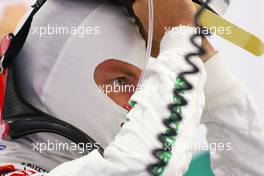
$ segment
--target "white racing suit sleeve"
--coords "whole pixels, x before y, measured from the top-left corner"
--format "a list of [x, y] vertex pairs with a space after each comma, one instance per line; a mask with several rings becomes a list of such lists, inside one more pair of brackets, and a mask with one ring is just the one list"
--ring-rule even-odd
[[264, 172], [263, 168], [264, 162], [263, 152], [264, 146], [264, 125], [263, 114], [261, 115], [258, 109], [245, 89], [241, 84], [225, 66], [220, 59], [220, 52], [206, 63], [206, 67], [208, 78], [205, 88], [206, 102], [205, 111], [201, 121], [206, 125], [208, 131], [207, 134], [208, 142], [211, 144], [215, 144], [218, 146], [216, 151], [211, 151], [212, 168], [216, 176], [263, 176]]
[[[157, 159], [153, 155], [152, 151], [155, 149], [162, 149], [165, 147], [158, 139], [158, 135], [166, 132], [167, 129], [163, 123], [163, 120], [169, 118], [170, 114], [168, 107], [169, 104], [173, 103], [173, 91], [178, 73], [191, 70], [193, 68], [185, 61], [184, 56], [188, 53], [197, 51], [190, 42], [190, 37], [194, 32], [191, 27], [183, 27], [182, 25], [181, 29], [183, 33], [175, 36], [171, 33], [167, 33], [164, 37], [161, 43], [161, 53], [157, 60], [152, 60], [147, 69], [141, 91], [137, 92], [132, 97], [132, 101], [138, 102], [133, 109], [128, 113], [127, 117], [129, 121], [125, 123], [113, 142], [105, 149], [103, 158], [98, 151], [94, 151], [87, 155], [78, 159], [68, 162], [62, 164], [49, 172], [46, 176], [77, 176], [81, 175], [94, 176], [145, 176], [150, 174], [147, 171], [147, 166], [156, 163]], [[192, 153], [190, 148], [194, 140], [203, 110], [205, 102], [204, 93], [204, 87], [206, 76], [204, 65], [200, 58], [196, 57], [191, 59], [200, 70], [198, 74], [188, 75], [185, 77], [195, 88], [185, 92], [184, 96], [188, 102], [188, 105], [182, 107], [182, 113], [183, 119], [180, 123], [179, 129], [175, 144], [172, 148], [172, 157], [163, 175], [166, 176], [182, 176], [188, 168], [189, 163], [192, 157]], [[201, 44], [201, 38], [197, 41]]]

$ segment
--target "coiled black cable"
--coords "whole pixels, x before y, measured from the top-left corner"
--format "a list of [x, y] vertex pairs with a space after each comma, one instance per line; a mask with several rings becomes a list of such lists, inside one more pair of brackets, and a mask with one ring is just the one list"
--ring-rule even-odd
[[[173, 103], [168, 105], [168, 109], [170, 110], [170, 114], [169, 118], [164, 120], [163, 122], [167, 129], [165, 133], [158, 135], [159, 141], [162, 143], [163, 147], [158, 149], [153, 150], [153, 155], [158, 161], [155, 163], [148, 166], [147, 169], [150, 174], [154, 176], [160, 176], [164, 173], [165, 169], [169, 162], [172, 156], [172, 148], [175, 143], [178, 132], [179, 126], [183, 118], [182, 113], [182, 107], [187, 105], [188, 103], [184, 96], [184, 92], [192, 90], [194, 88], [191, 83], [187, 82], [186, 76], [196, 74], [199, 72], [199, 68], [193, 63], [191, 59], [196, 56], [201, 56], [206, 54], [206, 50], [198, 44], [195, 40], [199, 37], [205, 37], [202, 31], [193, 35], [190, 40], [193, 45], [197, 48], [197, 52], [190, 53], [185, 56], [186, 62], [192, 66], [192, 70], [181, 72], [177, 77], [175, 87], [173, 91]], [[202, 28], [199, 24], [199, 19], [206, 7], [208, 7], [210, 0], [206, 0], [206, 2], [202, 4], [202, 7], [198, 11], [195, 16], [195, 26]]]

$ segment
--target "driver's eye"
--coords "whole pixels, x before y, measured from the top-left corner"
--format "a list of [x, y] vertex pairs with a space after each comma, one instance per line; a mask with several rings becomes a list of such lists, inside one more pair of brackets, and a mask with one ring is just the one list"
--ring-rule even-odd
[[129, 82], [128, 81], [126, 77], [120, 77], [113, 79], [111, 82], [112, 85], [125, 85]]

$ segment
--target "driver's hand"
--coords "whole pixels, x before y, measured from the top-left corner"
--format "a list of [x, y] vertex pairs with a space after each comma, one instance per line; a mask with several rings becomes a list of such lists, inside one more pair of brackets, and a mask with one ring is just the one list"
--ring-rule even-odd
[[[180, 25], [184, 25], [193, 26], [194, 24], [194, 16], [196, 12], [196, 10], [191, 0], [155, 0], [153, 1], [154, 5], [154, 41], [156, 42], [160, 42], [167, 29], [172, 27], [176, 27]], [[135, 13], [140, 20], [144, 27], [144, 29], [147, 33], [148, 25], [148, 0], [136, 0], [134, 4], [133, 3], [133, 8]]]
[[[157, 57], [159, 53], [160, 42], [167, 30], [181, 25], [190, 26], [194, 26], [194, 17], [197, 11], [193, 4], [192, 0], [154, 0], [154, 31], [152, 51], [152, 56]], [[146, 33], [148, 30], [148, 0], [136, 0], [133, 6], [134, 11], [137, 16], [141, 22]], [[200, 56], [203, 62], [205, 62], [211, 58], [216, 52], [212, 45], [208, 41], [205, 37], [202, 40], [202, 46], [206, 51], [205, 55]]]

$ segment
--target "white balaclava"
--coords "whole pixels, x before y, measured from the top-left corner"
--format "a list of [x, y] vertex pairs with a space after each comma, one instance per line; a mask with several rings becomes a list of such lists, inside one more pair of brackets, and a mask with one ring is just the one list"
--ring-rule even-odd
[[[145, 44], [132, 17], [129, 16], [125, 9], [101, 0], [49, 0], [40, 10], [34, 19], [29, 36], [15, 63], [16, 75], [21, 93], [29, 102], [41, 110], [51, 115], [71, 124], [83, 131], [90, 136], [103, 147], [106, 147], [114, 138], [120, 129], [120, 125], [127, 112], [100, 91], [94, 80], [94, 72], [96, 67], [105, 60], [112, 59], [116, 59], [133, 65], [142, 69], [144, 64], [145, 48]], [[80, 29], [91, 26], [94, 30], [93, 34], [88, 34], [84, 36], [76, 34], [72, 31], [72, 35], [66, 34], [61, 28], [60, 35], [57, 28], [62, 27], [69, 30]], [[47, 33], [43, 35], [45, 28]]]

